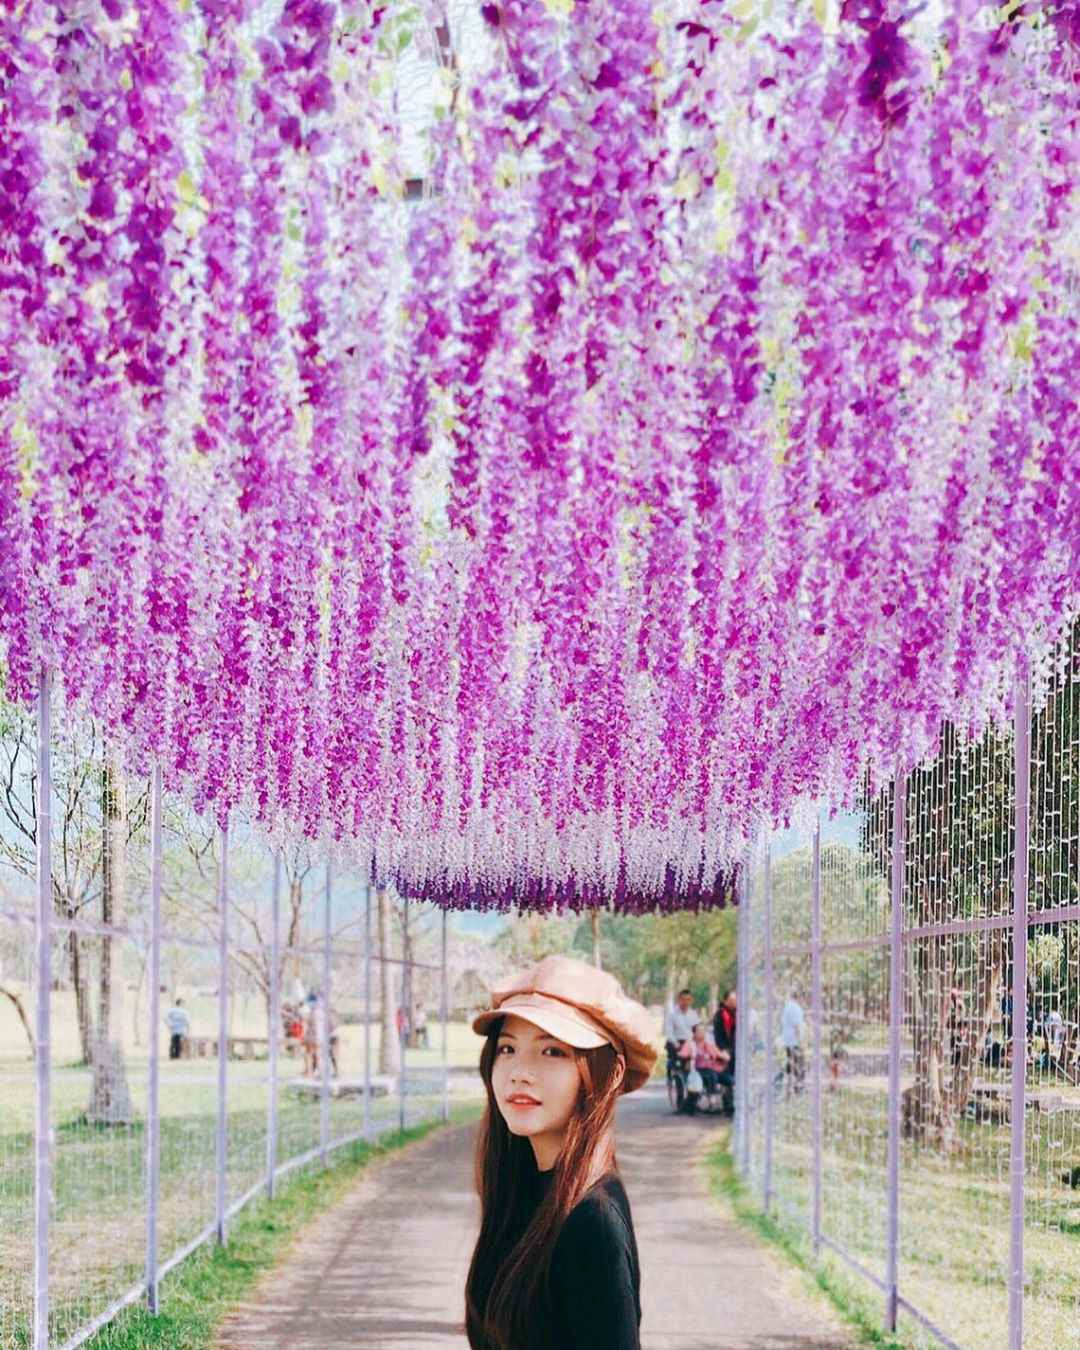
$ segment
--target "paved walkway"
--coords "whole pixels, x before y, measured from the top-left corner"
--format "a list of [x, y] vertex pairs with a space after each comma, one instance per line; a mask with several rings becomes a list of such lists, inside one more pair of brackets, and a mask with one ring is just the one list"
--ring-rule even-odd
[[[347, 1200], [304, 1230], [285, 1261], [226, 1322], [218, 1343], [222, 1350], [320, 1350], [357, 1346], [370, 1350], [468, 1350], [461, 1324], [464, 1283], [475, 1235], [477, 1207], [471, 1172], [472, 1127], [442, 1131], [369, 1167]], [[702, 1175], [695, 1162], [708, 1135], [723, 1127], [716, 1119], [674, 1117], [661, 1088], [648, 1087], [619, 1104], [618, 1157], [633, 1209], [643, 1274], [642, 1350], [837, 1350], [852, 1343], [823, 1304], [804, 1293], [797, 1276], [728, 1220], [705, 1198]]]

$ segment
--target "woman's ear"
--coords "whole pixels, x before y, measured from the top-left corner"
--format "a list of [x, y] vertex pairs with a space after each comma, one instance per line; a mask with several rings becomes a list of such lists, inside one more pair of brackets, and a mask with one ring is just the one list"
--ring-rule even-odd
[[617, 1070], [616, 1081], [617, 1085], [621, 1085], [624, 1081], [626, 1076], [626, 1062], [625, 1057], [621, 1054], [617, 1054]]

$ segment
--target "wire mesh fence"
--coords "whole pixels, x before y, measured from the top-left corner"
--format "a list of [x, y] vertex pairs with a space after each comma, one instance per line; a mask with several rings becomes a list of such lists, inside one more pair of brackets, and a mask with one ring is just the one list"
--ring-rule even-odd
[[396, 903], [304, 846], [272, 845], [242, 818], [223, 824], [162, 787], [158, 775], [124, 772], [97, 739], [94, 726], [42, 700], [42, 744], [33, 718], [9, 709], [0, 737], [8, 788], [0, 839], [0, 1347], [79, 1345], [135, 1299], [156, 1303], [159, 1280], [203, 1242], [226, 1239], [233, 1216], [296, 1168], [326, 1165], [345, 1144], [449, 1115], [450, 1093], [482, 1092], [476, 1075], [452, 1073], [451, 1059], [476, 1065], [473, 1037], [448, 1024], [451, 995], [444, 916], [425, 906]]
[[1012, 723], [970, 735], [946, 725], [937, 756], [908, 775], [864, 792], [858, 809], [763, 839], [747, 862], [740, 916], [743, 992], [736, 1146], [739, 1162], [757, 1200], [816, 1258], [881, 1293], [883, 1322], [919, 1345], [1066, 1347], [1080, 1345], [1080, 641], [1076, 631], [1035, 679], [1018, 677]]

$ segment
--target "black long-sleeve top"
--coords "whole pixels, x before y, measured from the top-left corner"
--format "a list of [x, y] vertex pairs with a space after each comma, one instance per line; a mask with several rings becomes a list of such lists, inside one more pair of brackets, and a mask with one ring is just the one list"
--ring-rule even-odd
[[[591, 1189], [568, 1216], [556, 1240], [548, 1284], [553, 1335], [552, 1350], [640, 1350], [640, 1267], [629, 1202], [620, 1178], [610, 1175]], [[545, 1194], [555, 1172], [539, 1173], [540, 1195]]]

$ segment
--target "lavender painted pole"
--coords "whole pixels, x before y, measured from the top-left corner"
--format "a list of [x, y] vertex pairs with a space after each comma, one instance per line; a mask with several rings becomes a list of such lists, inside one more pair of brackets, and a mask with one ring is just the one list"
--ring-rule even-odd
[[322, 1012], [319, 1049], [321, 1074], [320, 1079], [320, 1161], [325, 1168], [328, 1161], [330, 1131], [330, 1051], [331, 985], [332, 976], [331, 959], [332, 893], [332, 878], [330, 863], [326, 865], [325, 882], [323, 938], [322, 986], [320, 997]]
[[906, 776], [902, 770], [897, 770], [893, 784], [890, 923], [890, 982], [888, 1048], [888, 1101], [886, 1266], [885, 1277], [886, 1291], [885, 1326], [888, 1331], [896, 1331], [898, 1309], [899, 1221], [899, 1174], [901, 1107], [900, 1086], [900, 1059], [903, 1013], [903, 961], [902, 914], [906, 820]]
[[52, 1180], [51, 1131], [51, 929], [52, 906], [51, 887], [51, 682], [47, 673], [39, 678], [37, 717], [37, 824], [36, 853], [37, 879], [35, 1029], [34, 1248], [34, 1307], [33, 1350], [47, 1350], [49, 1338], [49, 1232]]
[[441, 1007], [442, 1037], [441, 1054], [443, 1077], [442, 1119], [445, 1124], [449, 1119], [449, 1074], [448, 1051], [448, 993], [447, 938], [447, 912], [445, 907], [442, 911], [441, 928]]
[[815, 824], [812, 849], [811, 904], [811, 1011], [812, 1033], [811, 1098], [812, 1120], [812, 1180], [811, 1233], [814, 1255], [819, 1255], [822, 1227], [822, 1025], [823, 1019], [822, 974], [821, 860], [820, 818]]
[[737, 1171], [741, 1168], [742, 1147], [741, 1143], [744, 1120], [741, 1081], [738, 1072], [741, 1050], [741, 1014], [743, 1010], [743, 946], [744, 930], [743, 879], [741, 871], [736, 882], [736, 978], [737, 1012], [734, 1058], [735, 1074], [734, 1097], [734, 1116], [732, 1128], [733, 1154]]
[[748, 1112], [750, 1098], [749, 1085], [751, 1066], [748, 1029], [749, 1023], [749, 970], [751, 947], [750, 916], [750, 897], [751, 891], [749, 857], [744, 860], [739, 881], [739, 894], [737, 941], [736, 1087], [736, 1158], [740, 1173], [745, 1179], [749, 1169], [750, 1122]]
[[1014, 701], [1015, 817], [1013, 929], [1012, 1040], [1010, 1191], [1011, 1224], [1009, 1274], [1009, 1350], [1021, 1350], [1023, 1342], [1024, 1287], [1025, 1165], [1026, 1124], [1025, 1107], [1027, 1034], [1027, 958], [1031, 710], [1029, 669], [1025, 659], [1017, 673]]
[[[406, 1120], [406, 1107], [405, 1102], [406, 1084], [407, 1038], [405, 1031], [407, 1020], [411, 1015], [411, 1001], [409, 997], [409, 970], [407, 963], [403, 961], [401, 971], [401, 1005], [403, 1013], [401, 1029], [398, 1033], [400, 1066], [398, 1085], [399, 1089], [399, 1129], [404, 1131]], [[403, 932], [407, 940], [409, 917], [409, 899], [406, 895], [403, 906]], [[403, 956], [406, 954], [403, 947]]]
[[282, 1028], [280, 974], [280, 902], [281, 868], [280, 855], [275, 851], [271, 900], [272, 904], [271, 923], [270, 996], [268, 1038], [268, 1062], [269, 1082], [267, 1136], [267, 1196], [272, 1199], [275, 1195], [279, 1128], [279, 1087], [278, 1082], [280, 1041]]
[[364, 921], [364, 1084], [363, 1107], [363, 1128], [365, 1138], [370, 1140], [372, 1124], [371, 1109], [371, 1008], [372, 982], [371, 935], [371, 907], [373, 887], [369, 884], [366, 889]]
[[229, 937], [228, 914], [228, 830], [223, 827], [219, 834], [220, 861], [219, 866], [219, 933], [218, 1066], [217, 1089], [215, 1230], [218, 1243], [223, 1245], [227, 1239], [227, 1155], [228, 1151], [227, 1108], [228, 1021], [229, 1015], [228, 986]]
[[772, 938], [772, 884], [770, 847], [766, 846], [764, 858], [764, 933], [765, 995], [765, 1116], [764, 1161], [762, 1181], [762, 1193], [763, 1211], [768, 1212], [772, 1196], [773, 1139], [775, 1122], [774, 986]]
[[146, 1141], [146, 1278], [147, 1302], [150, 1313], [156, 1315], [159, 1309], [158, 1240], [158, 1218], [160, 1194], [160, 1034], [162, 843], [162, 777], [160, 767], [155, 765], [152, 774], [151, 797], [151, 837], [149, 991], [148, 1016], [149, 1075]]

